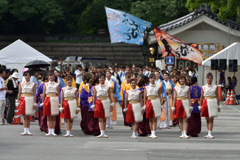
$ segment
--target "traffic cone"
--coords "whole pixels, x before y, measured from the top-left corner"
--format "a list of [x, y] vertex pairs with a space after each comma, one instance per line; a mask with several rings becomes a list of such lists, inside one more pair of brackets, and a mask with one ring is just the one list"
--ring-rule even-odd
[[229, 96], [230, 92], [229, 89], [227, 93], [227, 98], [225, 102], [223, 103], [226, 105], [228, 105], [230, 100], [230, 94]]
[[218, 88], [218, 93], [219, 101], [220, 101], [224, 100], [222, 98], [222, 90], [220, 85]]
[[14, 121], [11, 123], [9, 124], [12, 125], [22, 125], [20, 115], [18, 113], [18, 107], [15, 107]]
[[230, 98], [229, 105], [234, 105], [234, 101], [233, 90], [231, 90], [231, 94]]
[[31, 115], [30, 118], [30, 122], [35, 122], [32, 117]]

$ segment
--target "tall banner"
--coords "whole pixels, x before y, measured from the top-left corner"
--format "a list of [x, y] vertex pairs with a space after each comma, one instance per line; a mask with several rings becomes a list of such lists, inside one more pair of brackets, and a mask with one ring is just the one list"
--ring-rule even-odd
[[144, 39], [144, 32], [146, 28], [150, 28], [152, 24], [152, 23], [145, 21], [134, 16], [130, 14], [117, 10], [111, 8], [105, 7], [108, 25], [108, 27], [110, 35], [111, 43], [117, 43], [121, 42], [139, 45], [143, 45]]
[[153, 27], [155, 34], [157, 40], [162, 52], [163, 57], [166, 57], [172, 54], [178, 58], [179, 59], [187, 60], [192, 61], [199, 64], [200, 67], [203, 60], [203, 56], [201, 52], [197, 49], [188, 45], [188, 44], [165, 32], [155, 27]]

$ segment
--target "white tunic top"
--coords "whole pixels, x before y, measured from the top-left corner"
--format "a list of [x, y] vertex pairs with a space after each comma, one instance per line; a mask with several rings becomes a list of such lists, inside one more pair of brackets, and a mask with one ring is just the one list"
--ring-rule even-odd
[[175, 92], [176, 90], [177, 96], [178, 97], [188, 97], [189, 86], [184, 85], [182, 86], [180, 85], [174, 88]]
[[58, 93], [59, 92], [58, 89], [59, 84], [54, 81], [52, 82], [48, 81], [50, 82], [46, 82], [45, 84], [46, 88], [46, 94], [53, 93]]
[[108, 96], [108, 92], [109, 88], [108, 86], [104, 84], [105, 85], [98, 84], [100, 85], [95, 86], [96, 94], [97, 97], [107, 97]]
[[77, 89], [73, 87], [69, 87], [67, 86], [63, 88], [62, 89], [64, 94], [64, 98], [67, 97], [75, 97], [75, 94]]
[[22, 93], [28, 93], [32, 94], [33, 92], [33, 88], [35, 85], [36, 84], [30, 81], [28, 82], [25, 81], [21, 83]]
[[207, 85], [202, 86], [202, 88], [204, 92], [204, 96], [207, 96], [216, 97], [216, 92], [217, 86], [213, 84], [211, 85], [205, 84]]
[[147, 96], [158, 96], [159, 95], [159, 91], [160, 87], [158, 85], [154, 84], [151, 84], [145, 87], [147, 92]]
[[128, 101], [132, 100], [136, 100], [139, 101], [139, 96], [141, 93], [141, 91], [136, 89], [131, 89], [126, 91], [128, 95]]

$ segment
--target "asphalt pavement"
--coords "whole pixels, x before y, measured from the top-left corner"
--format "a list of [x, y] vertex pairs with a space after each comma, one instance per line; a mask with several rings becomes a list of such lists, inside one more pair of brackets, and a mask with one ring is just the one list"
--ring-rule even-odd
[[129, 139], [132, 133], [129, 127], [123, 126], [123, 119], [120, 107], [117, 111], [118, 113], [118, 119], [117, 124], [113, 126], [113, 129], [107, 129], [106, 133], [110, 138], [99, 139], [94, 136], [86, 135], [83, 134], [80, 128], [80, 117], [74, 120], [73, 128], [71, 133], [76, 137], [70, 138], [71, 137], [65, 138], [61, 136], [65, 133], [65, 128], [62, 127], [62, 134], [57, 137], [44, 137], [45, 133], [39, 131], [38, 122], [31, 122], [30, 130], [33, 134], [33, 136], [19, 136], [23, 131], [23, 125], [4, 125], [0, 126], [0, 160], [69, 160], [73, 159], [88, 160], [146, 160], [173, 159], [178, 159], [183, 160], [187, 159], [191, 160], [196, 159], [202, 159], [211, 160], [215, 159], [222, 160], [220, 159], [229, 160], [231, 159], [240, 160], [240, 105], [235, 105], [233, 106], [223, 106], [219, 115], [214, 121], [214, 128], [212, 133], [215, 137], [215, 139], [205, 139], [203, 138], [207, 133], [206, 123], [204, 118], [202, 118], [202, 131], [199, 135], [199, 137], [192, 137], [189, 139], [179, 139], [180, 134], [178, 126], [170, 129], [157, 130], [156, 134], [159, 139], [150, 139], [146, 137], [140, 137], [137, 139]]

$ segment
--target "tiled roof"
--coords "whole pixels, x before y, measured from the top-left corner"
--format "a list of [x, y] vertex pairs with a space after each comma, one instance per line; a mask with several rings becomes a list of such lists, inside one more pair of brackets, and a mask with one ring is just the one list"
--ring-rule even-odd
[[[208, 6], [205, 4], [204, 4], [199, 8], [201, 9], [195, 9], [194, 12], [190, 13], [187, 15], [172, 21], [162, 25], [158, 26], [158, 28], [164, 31], [168, 31], [179, 27], [184, 25], [194, 20], [203, 15], [204, 15], [216, 21], [221, 24], [226, 26], [230, 25], [230, 28], [237, 30], [240, 30], [240, 24], [233, 21], [229, 19], [226, 19], [225, 22], [222, 22], [217, 16], [217, 14], [213, 13], [212, 12], [210, 6]], [[150, 34], [154, 34], [153, 30], [152, 32], [151, 30]]]

